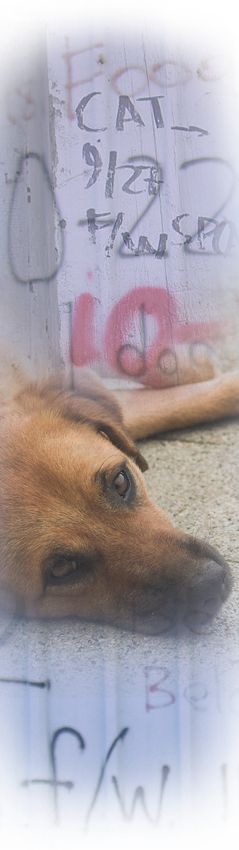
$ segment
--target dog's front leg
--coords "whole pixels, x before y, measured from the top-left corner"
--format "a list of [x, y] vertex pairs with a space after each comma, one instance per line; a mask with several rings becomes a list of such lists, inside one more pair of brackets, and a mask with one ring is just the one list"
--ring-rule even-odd
[[117, 395], [122, 407], [125, 424], [133, 439], [141, 439], [157, 433], [174, 429], [188, 427], [203, 423], [212, 422], [227, 417], [239, 415], [239, 370], [231, 373], [225, 373], [213, 380], [157, 390], [144, 388], [132, 391], [119, 391]]

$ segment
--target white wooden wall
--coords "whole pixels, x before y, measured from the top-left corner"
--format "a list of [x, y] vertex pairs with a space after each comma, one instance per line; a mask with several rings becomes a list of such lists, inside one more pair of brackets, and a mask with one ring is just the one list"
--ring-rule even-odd
[[11, 345], [33, 373], [50, 372], [62, 360], [69, 369], [72, 357], [75, 369], [88, 362], [105, 377], [124, 381], [129, 379], [160, 386], [211, 376], [215, 370], [233, 368], [238, 358], [237, 302], [238, 298], [238, 93], [234, 66], [229, 57], [199, 46], [192, 51], [165, 43], [159, 36], [149, 40], [138, 33], [136, 38], [113, 34], [107, 39], [50, 30], [40, 52], [37, 39], [29, 55], [12, 57], [2, 95], [1, 124], [2, 143], [1, 288], [2, 341], [11, 338]]
[[[143, 37], [96, 39], [73, 33], [50, 31], [41, 51], [33, 43], [31, 54], [13, 57], [2, 92], [1, 141], [1, 344], [11, 352], [12, 363], [20, 359], [33, 375], [47, 374], [62, 362], [69, 371], [89, 362], [111, 383], [140, 380], [157, 386], [211, 374], [212, 368], [229, 369], [237, 363], [238, 251], [238, 101], [233, 68], [227, 58], [214, 52], [177, 50], [156, 36], [149, 44]], [[139, 839], [157, 843], [164, 834], [174, 847], [181, 830], [197, 825], [197, 835], [210, 837], [210, 825], [222, 834], [236, 822], [238, 809], [238, 659], [207, 658], [207, 635], [200, 651], [197, 643], [170, 646], [159, 641], [145, 641], [89, 626], [63, 624], [59, 627], [9, 622], [0, 626], [1, 749], [0, 806], [3, 835], [15, 828], [26, 846], [31, 827], [37, 841], [42, 828], [59, 843], [71, 827], [82, 838], [87, 817], [94, 842], [99, 839], [99, 828], [111, 829], [130, 844], [139, 829]], [[145, 811], [142, 791], [137, 792], [137, 806], [131, 812], [137, 787], [144, 788]]]

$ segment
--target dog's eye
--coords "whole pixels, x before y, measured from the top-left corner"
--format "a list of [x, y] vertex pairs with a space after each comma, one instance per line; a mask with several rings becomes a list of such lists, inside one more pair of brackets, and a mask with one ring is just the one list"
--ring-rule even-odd
[[54, 578], [59, 579], [69, 576], [74, 573], [77, 569], [77, 562], [74, 560], [60, 559], [54, 563], [51, 568], [51, 574]]
[[100, 562], [100, 556], [93, 553], [79, 553], [79, 556], [75, 554], [55, 552], [49, 559], [45, 577], [45, 586], [50, 585], [58, 586], [70, 584], [70, 585], [86, 581], [92, 577], [95, 567], [97, 567]]
[[120, 471], [114, 480], [114, 486], [118, 494], [122, 497], [124, 497], [128, 491], [130, 487], [130, 483], [128, 478], [125, 472], [124, 471]]

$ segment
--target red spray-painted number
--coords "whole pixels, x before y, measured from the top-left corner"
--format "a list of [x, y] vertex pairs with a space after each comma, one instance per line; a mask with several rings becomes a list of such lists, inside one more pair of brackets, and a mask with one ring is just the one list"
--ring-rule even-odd
[[[95, 300], [92, 295], [85, 293], [77, 299], [74, 310], [72, 338], [72, 360], [75, 365], [80, 366], [90, 362], [105, 360], [118, 374], [132, 377], [150, 386], [159, 387], [167, 386], [178, 382], [175, 346], [179, 344], [189, 345], [198, 342], [206, 342], [212, 338], [215, 324], [204, 322], [183, 322], [180, 317], [180, 310], [174, 297], [169, 295], [163, 288], [146, 286], [133, 289], [119, 300], [110, 313], [100, 343], [96, 344], [96, 327]], [[149, 333], [149, 319], [152, 327]]]

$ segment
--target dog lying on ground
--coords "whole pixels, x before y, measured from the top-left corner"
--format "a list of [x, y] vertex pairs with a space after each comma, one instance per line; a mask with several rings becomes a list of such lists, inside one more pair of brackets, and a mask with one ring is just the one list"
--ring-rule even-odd
[[115, 398], [91, 371], [83, 371], [76, 390], [66, 389], [58, 379], [40, 384], [33, 383], [20, 384], [18, 376], [13, 393], [7, 383], [0, 411], [0, 596], [6, 606], [13, 598], [16, 615], [33, 617], [78, 616], [86, 620], [111, 624], [148, 635], [157, 635], [169, 630], [180, 620], [194, 631], [214, 615], [230, 589], [230, 570], [223, 558], [213, 547], [175, 529], [166, 514], [148, 498], [142, 474], [147, 464], [133, 441], [161, 431], [210, 421], [239, 413], [239, 373], [228, 374], [207, 382], [161, 390], [137, 390], [123, 398], [122, 410]]

